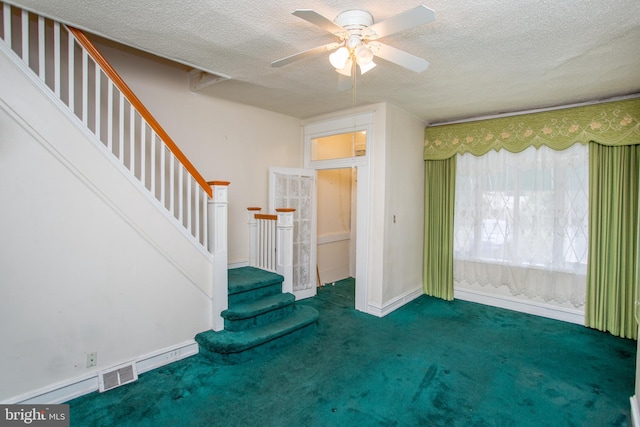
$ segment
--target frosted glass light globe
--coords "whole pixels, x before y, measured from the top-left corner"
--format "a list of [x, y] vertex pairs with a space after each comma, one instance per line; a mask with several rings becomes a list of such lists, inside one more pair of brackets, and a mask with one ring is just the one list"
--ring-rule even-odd
[[329, 56], [330, 62], [333, 67], [337, 69], [342, 69], [345, 65], [350, 56], [349, 51], [346, 47], [342, 46]]

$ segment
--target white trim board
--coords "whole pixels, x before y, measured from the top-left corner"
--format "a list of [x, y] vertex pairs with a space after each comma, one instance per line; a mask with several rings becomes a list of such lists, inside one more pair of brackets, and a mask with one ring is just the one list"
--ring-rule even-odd
[[422, 284], [415, 288], [415, 289], [404, 293], [386, 303], [381, 306], [379, 306], [372, 304], [368, 304], [367, 313], [379, 317], [383, 317], [408, 303], [424, 294], [423, 288]]
[[478, 303], [544, 317], [576, 324], [584, 325], [585, 321], [585, 313], [579, 310], [565, 308], [537, 302], [530, 301], [504, 296], [493, 295], [477, 291], [465, 289], [454, 289], [454, 298], [466, 301]]
[[[55, 384], [14, 397], [1, 402], [3, 404], [60, 404], [81, 396], [98, 390], [98, 370], [89, 374], [70, 380], [65, 381]], [[141, 356], [135, 360], [138, 374], [141, 374], [191, 356], [198, 354], [199, 350], [198, 344], [194, 340], [191, 340], [172, 346]], [[108, 369], [108, 367], [101, 367], [100, 370]]]
[[636, 395], [630, 397], [631, 413], [631, 417], [632, 425], [635, 427], [640, 427], [640, 408], [638, 407], [638, 403]]

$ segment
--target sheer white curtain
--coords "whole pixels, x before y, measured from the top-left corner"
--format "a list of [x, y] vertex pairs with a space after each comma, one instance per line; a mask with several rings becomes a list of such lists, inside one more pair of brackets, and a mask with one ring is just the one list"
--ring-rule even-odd
[[583, 310], [585, 304], [588, 219], [588, 151], [587, 146], [576, 144], [567, 150], [557, 151], [544, 147], [537, 149], [531, 147], [520, 153], [514, 154], [501, 149], [477, 158], [470, 154], [459, 155], [457, 160], [454, 231], [454, 287], [504, 295]]

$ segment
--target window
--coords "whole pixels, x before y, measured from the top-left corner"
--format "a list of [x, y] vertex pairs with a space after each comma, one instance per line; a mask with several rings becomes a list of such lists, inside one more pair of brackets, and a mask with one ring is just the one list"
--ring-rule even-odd
[[342, 159], [366, 155], [366, 130], [344, 133], [311, 139], [311, 161], [323, 160]]
[[584, 145], [576, 144], [567, 150], [555, 151], [545, 147], [538, 149], [531, 147], [521, 153], [515, 154], [503, 150], [478, 157], [468, 154], [460, 155], [457, 160], [456, 193], [454, 227], [454, 279], [457, 284], [506, 287], [512, 295], [562, 303], [568, 301], [574, 306], [584, 305], [584, 284], [586, 275], [588, 220], [588, 151]]

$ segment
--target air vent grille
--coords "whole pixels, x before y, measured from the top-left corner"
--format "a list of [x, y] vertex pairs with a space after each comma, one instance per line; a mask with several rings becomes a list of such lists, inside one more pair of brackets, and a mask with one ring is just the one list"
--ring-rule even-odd
[[108, 369], [99, 373], [99, 391], [103, 392], [137, 380], [138, 377], [135, 362], [132, 362]]

